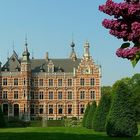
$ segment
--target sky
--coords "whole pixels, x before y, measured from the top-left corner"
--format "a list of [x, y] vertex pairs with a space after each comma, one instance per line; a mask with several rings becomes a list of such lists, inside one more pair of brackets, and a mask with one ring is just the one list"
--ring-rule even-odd
[[[102, 66], [102, 86], [112, 85], [115, 81], [120, 79], [124, 77], [129, 77], [135, 74], [140, 72], [140, 61], [134, 69], [131, 64], [128, 60], [119, 58], [115, 55], [116, 49], [120, 47], [122, 43], [122, 41], [109, 34], [108, 30], [103, 27], [101, 23], [104, 18], [111, 18], [98, 10], [99, 5], [104, 4], [106, 0], [0, 0], [0, 61], [4, 64], [8, 56], [12, 55], [13, 49], [16, 51], [19, 56], [21, 56], [24, 49], [25, 40], [25, 36], [27, 36], [28, 42], [28, 47], [31, 54], [36, 58], [45, 58], [45, 53], [49, 51], [49, 58], [68, 58], [70, 54], [71, 50], [70, 45], [73, 39], [75, 43], [75, 49], [77, 56], [81, 58], [83, 54], [83, 49], [84, 43], [88, 40], [90, 44], [90, 54], [92, 55], [94, 62]], [[120, 2], [124, 0], [114, 0], [116, 2]]]

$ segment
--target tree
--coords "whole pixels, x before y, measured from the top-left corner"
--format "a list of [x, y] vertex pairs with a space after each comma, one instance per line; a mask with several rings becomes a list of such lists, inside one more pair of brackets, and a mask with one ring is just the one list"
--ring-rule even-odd
[[[119, 57], [126, 58], [131, 61], [131, 62], [134, 68], [135, 66], [140, 59], [140, 19], [140, 0], [125, 0], [125, 2], [117, 3], [116, 3], [111, 0], [107, 0], [105, 4], [100, 6], [99, 5], [99, 10], [111, 16], [114, 16], [115, 19], [104, 19], [102, 23], [102, 24], [105, 28], [110, 29], [110, 34], [120, 39], [121, 37], [125, 43], [116, 51], [116, 55]], [[132, 47], [130, 47], [130, 42], [134, 43]]]
[[95, 101], [93, 101], [93, 102], [90, 106], [90, 108], [88, 112], [88, 114], [86, 120], [85, 127], [91, 129], [92, 129], [92, 123], [93, 125], [92, 121], [93, 123], [93, 117], [96, 110], [96, 108], [97, 106]]
[[1, 109], [1, 105], [0, 108], [0, 128], [2, 128], [6, 126], [5, 120]]
[[138, 130], [138, 129], [135, 117], [135, 112], [131, 98], [132, 98], [132, 93], [130, 87], [122, 81], [117, 81], [113, 86], [113, 99], [110, 110], [109, 114], [107, 118], [106, 129], [108, 135], [111, 136], [131, 136], [135, 136], [137, 134]]
[[133, 94], [132, 99], [133, 105], [135, 109], [136, 120], [139, 121], [140, 121], [140, 74], [136, 73], [138, 74], [136, 74], [133, 76], [132, 77], [130, 81], [131, 83], [132, 92]]
[[86, 125], [86, 121], [88, 113], [90, 109], [90, 104], [88, 103], [83, 117], [82, 124], [84, 128]]
[[111, 101], [111, 97], [110, 93], [102, 93], [102, 95], [98, 106], [94, 114], [93, 123], [93, 129], [96, 131], [105, 131], [105, 129], [106, 119], [109, 112]]

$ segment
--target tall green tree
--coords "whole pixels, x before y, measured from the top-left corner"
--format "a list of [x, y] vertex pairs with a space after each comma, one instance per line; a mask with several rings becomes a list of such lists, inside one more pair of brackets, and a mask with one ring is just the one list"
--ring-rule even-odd
[[113, 89], [113, 99], [110, 110], [107, 120], [106, 127], [107, 134], [110, 136], [135, 136], [137, 134], [138, 130], [138, 129], [135, 117], [135, 112], [131, 98], [132, 98], [132, 93], [130, 88], [125, 82], [121, 81], [118, 81], [114, 84]]
[[6, 126], [5, 120], [1, 109], [1, 105], [0, 108], [0, 128], [2, 128]]
[[83, 117], [82, 124], [83, 127], [86, 127], [86, 121], [88, 113], [90, 109], [90, 104], [88, 103], [86, 107], [86, 109]]
[[93, 120], [93, 117], [96, 110], [96, 108], [97, 106], [95, 101], [92, 102], [94, 103], [92, 103], [88, 112], [88, 114], [86, 120], [85, 127], [91, 129], [92, 129], [92, 126], [93, 122], [92, 124]]
[[136, 75], [132, 76], [131, 81], [130, 79], [131, 84], [132, 88], [131, 86], [133, 96], [132, 99], [133, 105], [135, 109], [136, 120], [139, 122], [140, 122], [140, 74], [136, 73], [138, 74], [134, 74]]
[[106, 93], [102, 94], [99, 104], [94, 114], [93, 123], [93, 129], [96, 131], [105, 131], [105, 129], [106, 119], [109, 112], [111, 101], [111, 94], [109, 93]]

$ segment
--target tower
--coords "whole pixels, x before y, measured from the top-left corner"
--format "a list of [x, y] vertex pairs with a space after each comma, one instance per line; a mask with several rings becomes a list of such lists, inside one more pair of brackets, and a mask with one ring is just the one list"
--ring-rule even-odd
[[21, 66], [21, 75], [23, 80], [21, 81], [23, 81], [22, 86], [23, 84], [22, 91], [23, 95], [24, 93], [23, 98], [24, 98], [22, 111], [24, 116], [24, 119], [28, 121], [29, 119], [30, 121], [30, 116], [29, 118], [30, 114], [30, 88], [31, 90], [30, 86], [31, 70], [30, 55], [29, 50], [28, 52], [28, 48], [27, 37], [25, 40], [25, 49], [22, 55]]

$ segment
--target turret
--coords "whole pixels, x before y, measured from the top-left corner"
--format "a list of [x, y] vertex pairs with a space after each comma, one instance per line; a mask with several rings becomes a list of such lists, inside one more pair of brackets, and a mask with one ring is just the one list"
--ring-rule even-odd
[[25, 39], [25, 49], [23, 53], [22, 54], [22, 58], [21, 67], [21, 71], [30, 71], [30, 54], [28, 50], [28, 49], [27, 45], [28, 47], [27, 39]]
[[73, 41], [72, 41], [71, 45], [72, 51], [70, 55], [70, 60], [71, 58], [74, 62], [77, 58], [77, 57], [74, 49], [75, 45]]
[[84, 46], [84, 57], [87, 59], [91, 58], [90, 57], [89, 47], [90, 48], [89, 42], [86, 42]]

